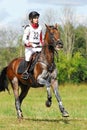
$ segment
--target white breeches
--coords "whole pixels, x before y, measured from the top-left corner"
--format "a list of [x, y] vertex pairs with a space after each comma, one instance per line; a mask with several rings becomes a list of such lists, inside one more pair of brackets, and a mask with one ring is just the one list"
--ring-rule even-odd
[[37, 48], [25, 47], [25, 61], [29, 61], [32, 54], [36, 52], [40, 52], [42, 48]]

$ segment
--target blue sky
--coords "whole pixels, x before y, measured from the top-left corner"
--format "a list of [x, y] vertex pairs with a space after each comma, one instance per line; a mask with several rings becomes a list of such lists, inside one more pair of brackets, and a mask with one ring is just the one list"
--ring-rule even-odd
[[87, 16], [87, 0], [0, 0], [0, 27], [3, 26], [8, 26], [13, 24], [14, 26], [19, 25], [24, 18], [25, 18], [26, 14], [31, 11], [34, 10], [38, 11], [39, 13], [43, 13], [47, 8], [50, 9], [50, 8], [58, 10], [62, 9], [60, 8], [62, 7], [68, 5], [66, 6], [70, 6], [74, 8], [75, 8], [76, 11], [79, 19], [82, 23], [83, 22], [86, 20]]

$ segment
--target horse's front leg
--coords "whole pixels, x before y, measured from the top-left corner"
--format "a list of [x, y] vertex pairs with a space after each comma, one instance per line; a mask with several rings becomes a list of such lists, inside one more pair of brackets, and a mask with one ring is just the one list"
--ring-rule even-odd
[[49, 107], [51, 106], [52, 102], [52, 97], [50, 87], [51, 84], [50, 81], [51, 83], [49, 75], [46, 70], [43, 70], [41, 74], [38, 76], [37, 81], [38, 83], [46, 86], [47, 90], [47, 97], [46, 106]]
[[62, 101], [58, 91], [58, 82], [56, 78], [57, 76], [57, 71], [56, 68], [52, 74], [51, 84], [53, 89], [53, 91], [55, 95], [59, 105], [59, 108], [61, 112], [63, 117], [68, 117], [69, 115], [67, 111], [65, 109], [62, 103]]
[[46, 106], [49, 107], [51, 106], [52, 102], [52, 96], [50, 88], [50, 86], [46, 86], [47, 90], [47, 97]]
[[14, 77], [11, 83], [12, 83], [13, 92], [14, 92], [15, 101], [15, 105], [17, 113], [19, 119], [23, 118], [21, 107], [20, 101], [19, 98], [19, 92], [18, 79], [15, 77]]

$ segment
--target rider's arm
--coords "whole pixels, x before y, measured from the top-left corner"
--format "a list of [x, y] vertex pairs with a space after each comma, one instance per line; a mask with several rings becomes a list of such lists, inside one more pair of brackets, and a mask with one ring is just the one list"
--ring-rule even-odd
[[27, 46], [29, 46], [29, 36], [30, 30], [29, 26], [25, 28], [23, 36], [23, 43]]

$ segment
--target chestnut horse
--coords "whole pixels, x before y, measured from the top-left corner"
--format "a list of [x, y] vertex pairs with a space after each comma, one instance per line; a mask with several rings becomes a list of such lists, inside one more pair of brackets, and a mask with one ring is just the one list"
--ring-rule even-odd
[[[60, 34], [57, 28], [57, 25], [51, 26], [46, 25], [46, 30], [44, 40], [44, 44], [40, 53], [39, 54], [37, 61], [33, 69], [32, 79], [30, 75], [27, 80], [22, 79], [22, 74], [19, 74], [18, 72], [18, 68], [22, 60], [23, 62], [24, 58], [17, 58], [11, 61], [9, 65], [2, 69], [0, 76], [0, 91], [3, 91], [8, 90], [9, 92], [8, 85], [8, 78], [10, 82], [12, 87], [15, 99], [15, 106], [17, 113], [17, 115], [19, 119], [23, 118], [22, 110], [21, 109], [21, 105], [23, 100], [26, 96], [27, 95], [30, 88], [31, 87], [35, 87], [33, 88], [46, 86], [47, 92], [47, 97], [46, 106], [49, 107], [51, 106], [52, 102], [51, 88], [52, 86], [52, 89], [58, 102], [59, 107], [60, 111], [61, 112], [63, 117], [68, 117], [69, 115], [67, 111], [65, 109], [62, 103], [62, 101], [59, 94], [58, 89], [57, 72], [57, 70], [54, 61], [55, 52], [57, 53], [58, 50], [63, 47], [63, 44], [61, 40], [60, 39]], [[21, 89], [20, 96], [19, 94], [19, 85]], [[44, 78], [42, 78], [42, 75], [44, 75]]]

